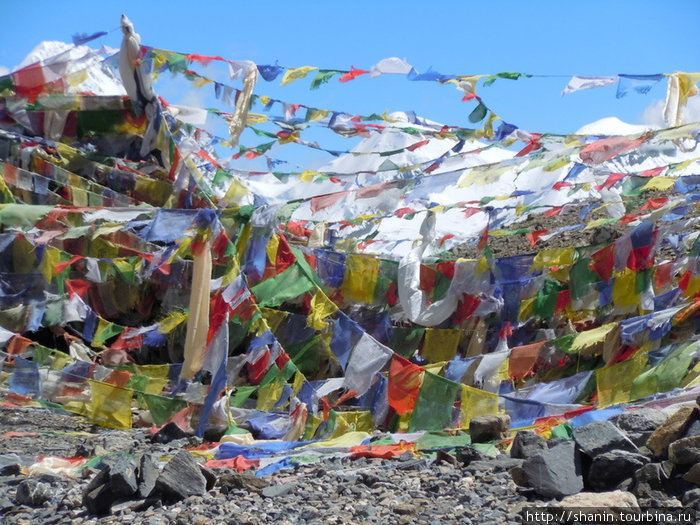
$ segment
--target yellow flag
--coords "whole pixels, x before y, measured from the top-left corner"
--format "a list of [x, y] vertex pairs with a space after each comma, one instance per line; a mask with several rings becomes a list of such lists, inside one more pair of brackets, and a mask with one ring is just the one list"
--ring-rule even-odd
[[213, 82], [214, 81], [210, 79], [205, 77], [199, 77], [192, 81], [193, 88], [194, 87], [198, 87], [196, 88], [202, 87], [208, 84]]
[[432, 363], [445, 361], [449, 361], [455, 357], [460, 339], [463, 331], [458, 329], [440, 329], [426, 328], [424, 341], [421, 355]]
[[269, 308], [261, 308], [260, 311], [263, 317], [266, 321], [271, 331], [275, 333], [281, 323], [290, 313], [286, 312]]
[[496, 394], [477, 389], [467, 385], [462, 385], [460, 412], [461, 412], [461, 426], [464, 428], [468, 427], [470, 422], [473, 417], [495, 414], [499, 413], [498, 395]]
[[[374, 429], [371, 412], [367, 411], [354, 411], [352, 412], [337, 412], [335, 428], [328, 439], [335, 439], [350, 433], [355, 432], [370, 433]], [[352, 435], [348, 435], [349, 440]]]
[[147, 376], [151, 378], [167, 379], [169, 375], [170, 366], [166, 364], [160, 365], [134, 365], [137, 374]]
[[91, 388], [90, 418], [92, 422], [111, 428], [120, 429], [127, 429], [131, 428], [132, 419], [131, 416], [131, 404], [133, 393], [131, 389], [117, 387], [104, 383], [92, 380], [88, 380]]
[[464, 174], [458, 183], [458, 188], [463, 188], [475, 185], [486, 185], [495, 182], [505, 173], [511, 170], [513, 166], [507, 165], [488, 165], [481, 167], [473, 168]]
[[300, 181], [305, 183], [309, 183], [312, 182], [315, 177], [320, 175], [320, 173], [315, 171], [309, 170], [305, 170], [305, 171], [299, 174]]
[[39, 270], [46, 280], [50, 283], [54, 276], [54, 269], [59, 262], [61, 262], [61, 250], [48, 245], [44, 251], [44, 256], [39, 264]]
[[270, 264], [275, 265], [277, 257], [277, 254], [279, 246], [279, 238], [277, 234], [272, 234], [272, 235], [266, 246], [266, 252], [268, 260]]
[[372, 304], [379, 271], [379, 260], [372, 257], [365, 257], [357, 255], [348, 255], [346, 259], [346, 268], [341, 291], [344, 298], [355, 302]]
[[570, 350], [573, 351], [578, 351], [582, 349], [604, 341], [610, 332], [615, 329], [618, 325], [617, 323], [609, 323], [599, 327], [579, 333], [573, 341]]
[[626, 267], [621, 273], [617, 274], [614, 280], [612, 297], [615, 305], [619, 307], [623, 307], [636, 306], [639, 302], [639, 296], [636, 291], [636, 272]]
[[171, 332], [179, 325], [187, 320], [189, 314], [179, 311], [174, 311], [165, 318], [158, 323], [158, 332], [162, 334], [167, 334]]
[[83, 69], [70, 74], [64, 77], [67, 83], [72, 87], [76, 87], [83, 82], [88, 79], [88, 73], [87, 69]]
[[266, 411], [270, 411], [280, 399], [284, 390], [285, 382], [281, 377], [263, 386], [258, 389], [258, 396], [256, 408], [257, 410]]
[[524, 299], [521, 303], [518, 318], [520, 321], [524, 321], [530, 318], [533, 314], [533, 310], [536, 297], [530, 297], [532, 298]]
[[577, 253], [575, 248], [572, 247], [568, 248], [556, 248], [539, 252], [534, 258], [531, 270], [529, 271], [536, 271], [541, 270], [547, 267], [569, 265], [575, 261], [577, 257]]
[[310, 122], [321, 120], [329, 115], [329, 110], [310, 109], [307, 115], [307, 120]]
[[320, 288], [317, 288], [311, 299], [311, 312], [307, 319], [307, 325], [311, 327], [315, 330], [322, 330], [328, 326], [328, 323], [323, 320], [326, 318], [336, 312], [338, 308], [323, 292]]
[[305, 376], [301, 372], [297, 370], [295, 373], [294, 380], [292, 386], [292, 396], [296, 395], [300, 390], [306, 380]]
[[249, 192], [248, 188], [247, 188], [240, 182], [236, 179], [233, 179], [231, 182], [229, 187], [223, 198], [224, 202], [230, 205], [236, 204], [240, 204], [242, 200]]
[[642, 189], [642, 191], [653, 190], [657, 190], [664, 191], [674, 186], [677, 178], [671, 177], [662, 177], [658, 176], [652, 178], [646, 183]]
[[295, 80], [303, 78], [307, 76], [309, 72], [320, 69], [319, 68], [310, 66], [304, 66], [297, 68], [291, 68], [286, 71], [282, 77], [281, 86], [284, 86], [294, 81]]
[[599, 406], [605, 407], [630, 401], [630, 393], [634, 379], [643, 371], [647, 360], [646, 354], [639, 350], [634, 356], [624, 361], [611, 366], [600, 368], [595, 371]]

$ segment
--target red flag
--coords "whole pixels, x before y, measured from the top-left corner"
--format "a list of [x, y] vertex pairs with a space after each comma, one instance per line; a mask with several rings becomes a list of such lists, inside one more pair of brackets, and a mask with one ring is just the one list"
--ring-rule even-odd
[[461, 299], [458, 303], [454, 319], [454, 323], [457, 324], [469, 319], [475, 312], [481, 302], [479, 298], [473, 295], [467, 294], [463, 294]]
[[388, 395], [389, 405], [400, 415], [404, 415], [412, 411], [415, 405], [423, 378], [424, 369], [397, 354], [393, 354], [391, 362], [388, 377]]
[[547, 233], [550, 230], [544, 229], [540, 230], [535, 230], [527, 234], [527, 238], [529, 239], [530, 243], [530, 245], [534, 247], [537, 243], [539, 241], [540, 237]]
[[477, 247], [478, 250], [482, 251], [487, 247], [489, 230], [489, 226], [488, 221], [485, 227], [482, 231], [480, 237]]
[[592, 254], [593, 261], [590, 266], [599, 276], [607, 282], [611, 280], [614, 263], [614, 244], [611, 244]]
[[347, 82], [353, 80], [359, 76], [369, 73], [369, 71], [356, 68], [353, 66], [351, 66], [351, 70], [340, 77], [339, 78], [339, 82]]
[[608, 189], [610, 188], [618, 181], [626, 176], [626, 174], [620, 173], [610, 173], [606, 180], [603, 184], [595, 186], [595, 190]]

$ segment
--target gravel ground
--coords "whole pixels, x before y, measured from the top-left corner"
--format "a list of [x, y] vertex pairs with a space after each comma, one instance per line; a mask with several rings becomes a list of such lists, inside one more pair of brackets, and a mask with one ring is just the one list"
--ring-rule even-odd
[[[109, 515], [97, 517], [90, 515], [82, 504], [83, 491], [98, 469], [87, 466], [74, 478], [47, 473], [29, 476], [24, 472], [0, 475], [0, 523], [24, 525], [37, 524], [88, 524], [129, 523], [150, 525], [232, 523], [248, 524], [269, 523], [386, 523], [409, 524], [475, 523], [484, 524], [519, 523], [518, 511], [525, 504], [535, 504], [539, 501], [533, 492], [517, 487], [506, 470], [506, 465], [515, 461], [506, 457], [484, 464], [460, 465], [450, 454], [440, 454], [439, 458], [408, 453], [396, 459], [357, 458], [331, 459], [261, 477], [226, 469], [214, 470], [218, 478], [215, 487], [202, 496], [193, 496], [173, 504], [134, 500], [115, 505]], [[185, 447], [199, 444], [198, 438], [186, 438], [166, 444], [151, 444], [145, 430], [110, 431], [88, 424], [83, 418], [62, 412], [31, 408], [23, 409], [2, 407], [0, 411], [0, 427], [4, 431], [0, 443], [0, 455], [16, 454], [29, 465], [36, 456], [47, 455], [69, 457], [121, 452], [137, 455], [151, 453], [157, 456], [171, 455]], [[17, 487], [26, 479], [36, 480], [48, 490], [47, 501], [37, 506], [16, 503]]]

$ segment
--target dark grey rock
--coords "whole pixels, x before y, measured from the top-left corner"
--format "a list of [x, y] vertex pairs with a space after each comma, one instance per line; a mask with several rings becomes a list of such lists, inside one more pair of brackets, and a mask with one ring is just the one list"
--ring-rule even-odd
[[683, 506], [687, 508], [692, 508], [696, 510], [696, 512], [700, 512], [700, 488], [690, 490], [686, 491], [683, 495], [682, 502]]
[[526, 459], [530, 457], [539, 451], [545, 450], [548, 448], [546, 439], [532, 431], [521, 430], [517, 432], [512, 445], [510, 453], [511, 457]]
[[175, 440], [184, 439], [192, 436], [192, 434], [184, 431], [178, 425], [173, 422], [170, 422], [165, 425], [157, 432], [151, 436], [151, 441], [154, 443], [159, 443], [164, 444], [169, 443]]
[[685, 434], [685, 437], [691, 437], [700, 435], [700, 420], [694, 420], [688, 428]]
[[700, 486], [700, 463], [697, 463], [691, 467], [688, 472], [684, 474], [683, 479], [684, 480], [695, 485]]
[[200, 470], [206, 481], [206, 490], [207, 492], [213, 489], [217, 481], [217, 477], [212, 470], [209, 469], [200, 464], [199, 466]]
[[117, 500], [117, 496], [111, 490], [108, 483], [104, 483], [90, 490], [86, 490], [83, 496], [83, 504], [87, 509], [90, 514], [95, 514], [99, 515], [108, 513], [113, 503]]
[[48, 484], [39, 482], [33, 479], [26, 479], [19, 484], [17, 488], [15, 499], [18, 503], [36, 507], [40, 506], [44, 503], [52, 498], [52, 489]]
[[571, 440], [564, 437], [555, 437], [557, 438], [552, 438], [548, 440], [547, 439], [547, 444], [548, 448], [552, 448], [560, 444], [570, 442]]
[[631, 432], [624, 431], [627, 436], [638, 448], [645, 447], [648, 440], [651, 435], [652, 435], [653, 431]]
[[187, 451], [183, 450], [174, 455], [164, 467], [156, 482], [156, 489], [166, 497], [178, 500], [183, 499], [195, 495], [203, 495], [206, 491], [206, 479], [201, 472], [199, 465], [192, 454]]
[[651, 408], [641, 408], [623, 412], [612, 417], [609, 421], [628, 434], [640, 432], [653, 431], [667, 419], [667, 414], [660, 410]]
[[529, 485], [539, 494], [546, 497], [560, 497], [577, 493], [583, 489], [583, 480], [578, 452], [573, 442], [568, 442], [540, 452], [524, 461], [522, 467]]
[[638, 452], [638, 448], [614, 425], [608, 421], [594, 422], [579, 428], [574, 429], [573, 434], [574, 440], [582, 452], [592, 458], [600, 454], [614, 450], [625, 450], [631, 452]]
[[599, 491], [615, 489], [624, 480], [632, 477], [637, 470], [650, 461], [647, 457], [641, 454], [620, 450], [614, 450], [596, 456], [591, 463], [587, 479], [589, 485], [594, 489]]
[[668, 449], [668, 454], [669, 458], [674, 464], [683, 465], [691, 465], [696, 463], [700, 463], [700, 435], [696, 435], [677, 440], [669, 444]]
[[508, 430], [510, 423], [510, 416], [500, 414], [498, 415], [490, 415], [474, 417], [470, 420], [469, 427], [469, 432], [472, 442], [477, 443], [482, 443], [504, 439]]
[[219, 426], [215, 427], [211, 427], [204, 430], [203, 440], [207, 442], [211, 442], [215, 443], [220, 441], [227, 431], [229, 427], [223, 426]]
[[109, 468], [110, 467], [106, 466], [97, 473], [90, 481], [87, 486], [85, 490], [87, 492], [91, 491], [100, 486], [109, 483]]
[[522, 467], [524, 460], [520, 458], [511, 458], [505, 457], [503, 458], [490, 458], [485, 460], [475, 461], [464, 467], [464, 471], [471, 473], [496, 472], [505, 472], [516, 467]]
[[8, 497], [4, 496], [0, 498], [0, 514], [4, 514], [7, 511], [13, 508], [15, 505]]
[[278, 483], [280, 484], [270, 485], [262, 489], [262, 495], [267, 498], [272, 498], [284, 496], [290, 493], [297, 485], [296, 483]]
[[471, 446], [464, 446], [456, 449], [455, 457], [458, 463], [460, 463], [465, 466], [469, 464], [474, 461], [482, 461], [488, 459], [488, 456], [486, 456], [480, 452], [475, 448]]
[[426, 468], [427, 466], [426, 460], [422, 458], [417, 459], [413, 459], [409, 461], [399, 462], [396, 463], [395, 468], [398, 470], [420, 470]]
[[526, 474], [521, 465], [513, 468], [508, 471], [512, 478], [515, 484], [521, 487], [528, 487], [528, 479]]
[[667, 487], [672, 471], [667, 464], [657, 463], [649, 463], [637, 470], [634, 475], [635, 483], [633, 493], [639, 498], [662, 501], [667, 499]]
[[104, 461], [109, 466], [109, 484], [111, 489], [117, 497], [126, 497], [131, 496], [136, 493], [138, 486], [136, 475], [137, 464], [134, 458], [121, 454], [112, 456]]
[[249, 473], [225, 472], [218, 476], [218, 483], [220, 490], [224, 495], [234, 490], [242, 490], [259, 494], [261, 493], [262, 489], [268, 486], [269, 482], [262, 478]]
[[6, 476], [17, 475], [21, 473], [21, 465], [18, 463], [9, 463], [11, 464], [6, 464], [0, 467], [0, 476]]
[[138, 478], [138, 494], [140, 498], [145, 498], [149, 496], [155, 487], [160, 471], [157, 463], [151, 454], [144, 454], [141, 458], [139, 463]]

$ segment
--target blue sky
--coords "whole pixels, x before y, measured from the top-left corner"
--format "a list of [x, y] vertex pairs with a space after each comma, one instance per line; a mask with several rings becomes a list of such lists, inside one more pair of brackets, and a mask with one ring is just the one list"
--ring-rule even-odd
[[[410, 0], [397, 1], [253, 2], [190, 2], [120, 1], [118, 7], [93, 1], [31, 4], [8, 0], [3, 2], [3, 29], [0, 33], [0, 67], [13, 68], [42, 40], [70, 41], [72, 34], [115, 30], [90, 45], [102, 45], [120, 46], [119, 18], [122, 12], [131, 18], [145, 45], [188, 53], [219, 55], [226, 58], [292, 67], [308, 65], [329, 69], [368, 68], [383, 58], [397, 55], [423, 73], [430, 67], [444, 74], [491, 74], [505, 71], [562, 76], [498, 81], [490, 87], [478, 87], [478, 93], [488, 106], [505, 120], [529, 131], [567, 133], [601, 117], [614, 116], [631, 123], [641, 123], [665, 95], [666, 81], [659, 82], [648, 95], [631, 94], [616, 100], [614, 86], [559, 96], [570, 75], [650, 74], [700, 70], [697, 36], [700, 32], [700, 4], [697, 0], [579, 1], [421, 2]], [[474, 103], [460, 103], [461, 94], [452, 87], [429, 82], [411, 82], [402, 77], [386, 75], [373, 79], [366, 76], [343, 85], [335, 80], [315, 91], [308, 90], [312, 75], [287, 86], [260, 81], [255, 92], [290, 102], [360, 114], [415, 110], [421, 116], [452, 125], [471, 127], [467, 119]], [[193, 93], [189, 88], [163, 88], [159, 92], [174, 102], [210, 103], [210, 95]]]

